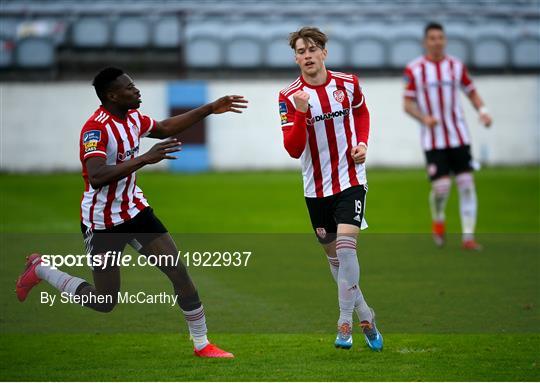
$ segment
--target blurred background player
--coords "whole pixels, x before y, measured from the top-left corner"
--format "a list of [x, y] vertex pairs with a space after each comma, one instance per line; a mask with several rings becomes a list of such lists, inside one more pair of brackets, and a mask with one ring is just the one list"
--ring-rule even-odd
[[369, 128], [369, 113], [356, 76], [339, 72], [328, 71], [325, 66], [327, 36], [317, 28], [305, 27], [289, 35], [289, 43], [295, 54], [295, 60], [301, 70], [301, 76], [279, 93], [279, 109], [285, 147], [290, 156], [301, 160], [304, 185], [304, 193], [313, 228], [326, 253], [332, 274], [337, 284], [340, 313], [335, 344], [337, 348], [351, 349], [352, 341], [353, 310], [357, 312], [367, 345], [373, 350], [382, 351], [383, 339], [376, 326], [374, 312], [367, 304], [359, 287], [360, 270], [356, 250], [357, 236], [360, 230], [367, 227], [364, 217], [367, 183], [364, 164], [366, 157]]
[[458, 93], [459, 88], [463, 89], [471, 103], [478, 112], [481, 123], [488, 128], [492, 124], [492, 119], [469, 76], [466, 66], [458, 59], [445, 53], [447, 41], [442, 25], [437, 23], [428, 23], [424, 31], [424, 46], [426, 54], [410, 62], [405, 69], [405, 79], [404, 110], [411, 116], [420, 122], [422, 146], [425, 152], [428, 173], [432, 187], [429, 198], [432, 217], [432, 232], [435, 243], [441, 247], [445, 242], [445, 209], [451, 186], [451, 176], [455, 177], [459, 193], [460, 213], [462, 229], [462, 245], [465, 250], [481, 250], [481, 246], [475, 241], [474, 236], [477, 214], [477, 199], [473, 175], [473, 164], [470, 145], [470, 137], [459, 100]]
[[[162, 139], [174, 136], [211, 114], [230, 112], [240, 113], [246, 102], [242, 96], [227, 96], [188, 112], [158, 122], [136, 110], [141, 106], [141, 94], [130, 77], [119, 68], [108, 67], [99, 72], [94, 78], [93, 85], [102, 104], [92, 115], [83, 126], [80, 137], [80, 157], [85, 188], [81, 204], [81, 227], [88, 255], [93, 255], [95, 263], [101, 258], [102, 266], [92, 266], [94, 286], [82, 279], [42, 264], [40, 254], [29, 255], [24, 273], [17, 279], [16, 292], [19, 300], [24, 301], [31, 289], [44, 279], [60, 291], [77, 296], [88, 296], [88, 307], [101, 312], [110, 312], [115, 307], [120, 286], [120, 271], [118, 266], [111, 264], [112, 260], [103, 257], [110, 250], [119, 254], [124, 250], [125, 244], [129, 244], [142, 254], [179, 254], [174, 241], [162, 223], [154, 214], [141, 190], [136, 184], [136, 171], [146, 165], [157, 163], [165, 159], [176, 159], [172, 154], [181, 150], [179, 142], [174, 137], [156, 144], [145, 154], [138, 156], [140, 139], [146, 137]], [[220, 349], [208, 341], [205, 314], [196, 288], [191, 279], [185, 266], [180, 260], [178, 265], [157, 265], [171, 281], [181, 309], [186, 319], [197, 357], [232, 358], [232, 354]]]

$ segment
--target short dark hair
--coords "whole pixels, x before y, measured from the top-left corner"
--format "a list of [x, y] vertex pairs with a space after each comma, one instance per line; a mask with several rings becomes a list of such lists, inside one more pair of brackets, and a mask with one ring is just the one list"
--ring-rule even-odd
[[107, 91], [111, 88], [112, 83], [119, 77], [125, 73], [122, 69], [114, 67], [106, 67], [99, 72], [95, 75], [92, 85], [94, 86], [97, 96], [103, 103], [106, 99], [106, 95]]
[[324, 49], [328, 39], [326, 35], [316, 27], [304, 27], [294, 32], [289, 34], [289, 43], [292, 49], [295, 50], [295, 44], [298, 39], [303, 39], [306, 44], [311, 40], [314, 44], [322, 49]]
[[434, 22], [430, 22], [425, 26], [424, 31], [424, 37], [426, 37], [429, 31], [432, 30], [439, 30], [443, 32], [444, 32], [444, 28], [443, 27], [440, 23]]

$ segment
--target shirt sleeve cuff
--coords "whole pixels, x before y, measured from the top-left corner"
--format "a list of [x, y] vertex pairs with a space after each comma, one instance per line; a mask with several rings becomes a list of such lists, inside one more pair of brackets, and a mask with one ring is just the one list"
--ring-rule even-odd
[[405, 90], [404, 95], [405, 97], [412, 98], [416, 98], [416, 92], [412, 90]]
[[364, 97], [362, 94], [362, 98], [361, 101], [357, 104], [352, 106], [353, 109], [355, 109], [361, 106], [364, 102]]
[[102, 157], [106, 158], [107, 156], [105, 152], [101, 151], [94, 151], [86, 153], [83, 157], [83, 159], [86, 159], [92, 157]]
[[475, 90], [475, 88], [474, 84], [470, 83], [472, 84], [467, 85], [469, 86], [464, 87], [464, 92], [468, 94]]
[[153, 119], [151, 119], [150, 127], [148, 129], [142, 136], [143, 137], [145, 137], [149, 135], [152, 131], [156, 124], [156, 121]]
[[283, 128], [288, 128], [293, 126], [294, 124], [293, 122], [290, 122], [286, 123], [281, 126], [283, 130]]

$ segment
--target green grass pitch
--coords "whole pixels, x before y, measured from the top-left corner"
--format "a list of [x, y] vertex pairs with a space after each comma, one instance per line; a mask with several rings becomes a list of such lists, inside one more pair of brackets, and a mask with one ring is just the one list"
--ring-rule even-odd
[[[69, 304], [48, 307], [39, 302], [39, 291], [54, 291], [42, 283], [23, 305], [16, 300], [13, 283], [23, 266], [24, 255], [32, 251], [81, 252], [82, 248], [78, 217], [82, 180], [75, 174], [37, 175], [0, 175], [0, 251], [0, 366], [0, 380], [214, 381], [248, 380], [383, 381], [423, 380], [540, 381], [540, 179], [538, 167], [484, 169], [476, 174], [479, 203], [478, 239], [486, 246], [481, 254], [460, 251], [457, 191], [454, 186], [447, 210], [449, 238], [446, 248], [435, 249], [429, 236], [430, 222], [427, 201], [428, 186], [423, 170], [370, 170], [367, 209], [368, 230], [360, 234], [358, 250], [361, 267], [361, 286], [368, 301], [375, 309], [385, 340], [385, 350], [375, 354], [366, 348], [358, 330], [352, 350], [336, 350], [332, 346], [337, 316], [336, 290], [324, 256], [311, 232], [298, 172], [211, 173], [195, 175], [140, 173], [139, 182], [155, 211], [174, 236], [181, 251], [247, 249], [253, 253], [246, 267], [189, 267], [205, 305], [211, 340], [236, 354], [235, 360], [201, 360], [193, 357], [187, 330], [177, 307], [162, 305], [123, 304], [107, 315]], [[149, 267], [126, 267], [122, 272], [122, 287], [124, 291], [170, 292], [170, 286], [157, 270]], [[88, 269], [73, 267], [69, 271], [89, 279]]]

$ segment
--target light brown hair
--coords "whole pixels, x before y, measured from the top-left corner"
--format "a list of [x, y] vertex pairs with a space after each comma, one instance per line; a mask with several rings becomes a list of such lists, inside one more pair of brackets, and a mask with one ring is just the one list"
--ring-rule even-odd
[[321, 31], [315, 27], [303, 27], [297, 31], [290, 33], [289, 38], [289, 44], [293, 50], [295, 50], [297, 39], [303, 39], [306, 45], [311, 42], [322, 49], [324, 49], [327, 42], [329, 38]]

